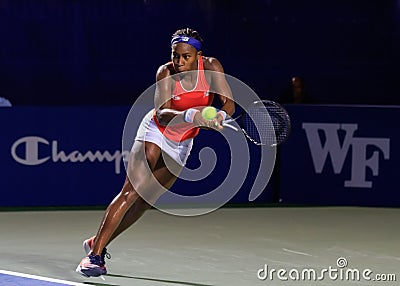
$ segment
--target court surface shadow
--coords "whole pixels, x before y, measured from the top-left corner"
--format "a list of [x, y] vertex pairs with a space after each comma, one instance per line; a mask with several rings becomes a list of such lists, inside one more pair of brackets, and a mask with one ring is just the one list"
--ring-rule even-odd
[[126, 278], [130, 279], [143, 280], [157, 282], [163, 283], [176, 284], [194, 286], [215, 286], [217, 285], [208, 284], [204, 284], [193, 282], [182, 281], [170, 280], [161, 279], [146, 277], [131, 276], [115, 274], [108, 274], [105, 276], [120, 278]]

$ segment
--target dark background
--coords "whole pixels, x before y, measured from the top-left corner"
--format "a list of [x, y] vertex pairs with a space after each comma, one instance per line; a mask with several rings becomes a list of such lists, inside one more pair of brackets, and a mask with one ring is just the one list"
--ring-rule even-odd
[[400, 38], [400, 0], [341, 0], [331, 1], [309, 0], [220, 1], [204, 0], [167, 1], [159, 0], [126, 1], [32, 0], [0, 0], [0, 95], [7, 98], [15, 105], [120, 105], [131, 104], [148, 87], [154, 83], [157, 68], [170, 59], [170, 38], [172, 33], [179, 28], [191, 27], [199, 31], [205, 41], [204, 54], [218, 58], [222, 63], [227, 74], [237, 77], [253, 88], [263, 98], [276, 99], [287, 87], [292, 76], [301, 76], [305, 79], [307, 91], [316, 103], [400, 104], [398, 89]]

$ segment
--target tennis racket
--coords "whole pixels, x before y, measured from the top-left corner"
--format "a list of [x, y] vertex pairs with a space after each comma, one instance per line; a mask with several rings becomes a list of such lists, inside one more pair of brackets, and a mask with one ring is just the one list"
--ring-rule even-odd
[[[255, 101], [244, 110], [238, 117], [227, 119], [222, 122], [222, 126], [230, 128], [236, 131], [240, 131], [252, 142], [257, 145], [268, 146], [274, 146], [279, 145], [285, 142], [289, 136], [291, 131], [291, 123], [290, 118], [286, 110], [279, 104], [275, 102], [267, 100], [263, 100], [259, 101]], [[228, 124], [233, 122], [234, 120], [241, 128]]]

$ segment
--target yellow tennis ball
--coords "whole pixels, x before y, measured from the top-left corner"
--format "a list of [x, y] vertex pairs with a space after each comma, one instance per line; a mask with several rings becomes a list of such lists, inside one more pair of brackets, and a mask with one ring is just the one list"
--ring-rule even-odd
[[216, 108], [212, 106], [207, 106], [209, 107], [205, 107], [202, 111], [202, 114], [203, 118], [207, 120], [211, 120], [215, 118], [217, 115], [217, 110]]

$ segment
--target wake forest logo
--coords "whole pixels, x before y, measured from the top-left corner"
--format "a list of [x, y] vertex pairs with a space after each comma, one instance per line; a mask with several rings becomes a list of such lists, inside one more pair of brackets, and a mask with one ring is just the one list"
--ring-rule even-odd
[[[344, 187], [372, 188], [372, 181], [368, 181], [366, 177], [368, 167], [372, 171], [372, 176], [378, 176], [380, 159], [383, 156], [384, 161], [390, 158], [390, 138], [360, 137], [355, 137], [354, 134], [358, 128], [358, 124], [321, 123], [303, 123], [302, 127], [305, 131], [310, 149], [314, 167], [316, 173], [321, 174], [329, 153], [335, 174], [340, 174], [349, 151], [351, 150], [351, 179], [344, 181]], [[344, 132], [344, 139], [341, 145], [338, 132]], [[368, 157], [367, 149], [372, 150], [372, 155]]]

